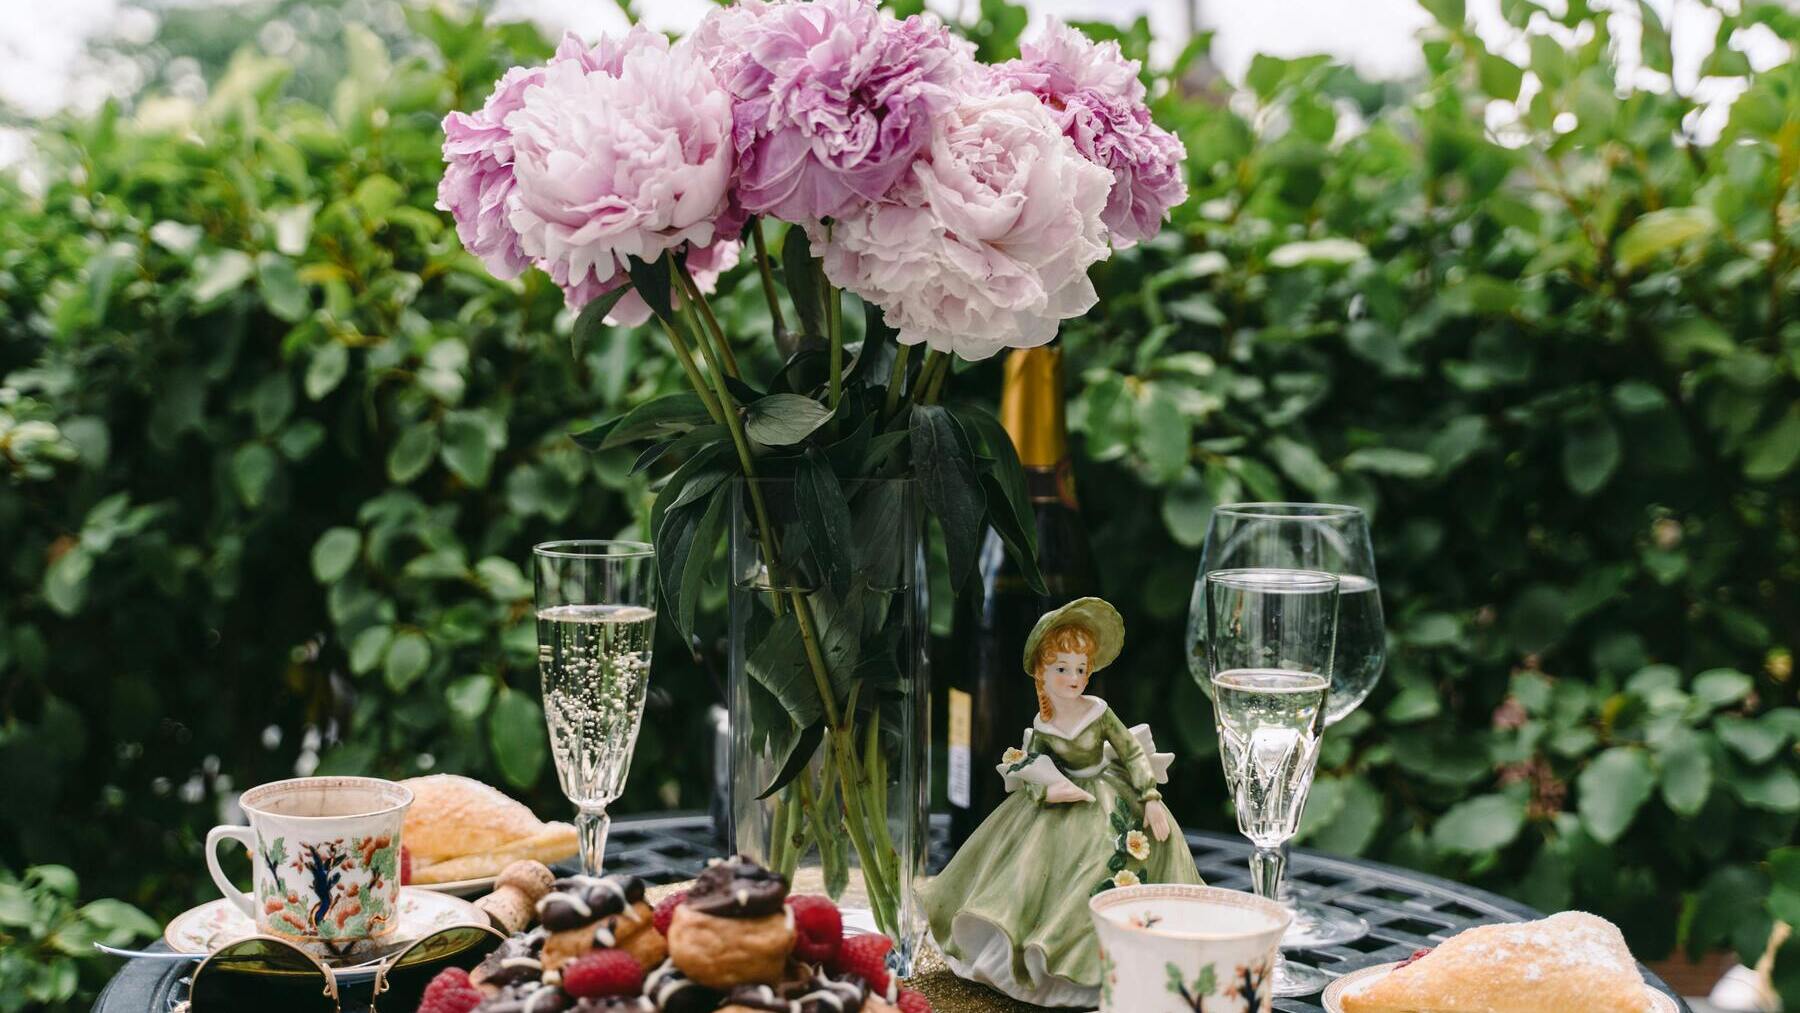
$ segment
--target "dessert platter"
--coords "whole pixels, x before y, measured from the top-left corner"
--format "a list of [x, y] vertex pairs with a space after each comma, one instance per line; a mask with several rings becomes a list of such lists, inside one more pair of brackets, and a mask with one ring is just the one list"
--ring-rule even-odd
[[930, 1013], [925, 996], [901, 987], [886, 965], [892, 943], [880, 934], [845, 934], [839, 910], [825, 897], [791, 894], [785, 878], [740, 856], [711, 862], [688, 889], [670, 893], [652, 907], [643, 880], [631, 875], [557, 877], [541, 863], [522, 859], [501, 872], [496, 893], [478, 902], [488, 918], [512, 934], [470, 970], [447, 967], [424, 989], [417, 1013], [880, 1013]]

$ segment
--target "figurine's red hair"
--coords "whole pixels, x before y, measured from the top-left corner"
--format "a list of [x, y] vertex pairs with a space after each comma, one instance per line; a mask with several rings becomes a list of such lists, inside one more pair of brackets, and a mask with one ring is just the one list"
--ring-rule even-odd
[[1041, 715], [1045, 721], [1054, 721], [1054, 707], [1044, 685], [1043, 669], [1058, 653], [1080, 654], [1091, 659], [1093, 653], [1097, 647], [1097, 638], [1084, 626], [1071, 624], [1054, 628], [1045, 633], [1039, 642], [1034, 653], [1032, 666]]

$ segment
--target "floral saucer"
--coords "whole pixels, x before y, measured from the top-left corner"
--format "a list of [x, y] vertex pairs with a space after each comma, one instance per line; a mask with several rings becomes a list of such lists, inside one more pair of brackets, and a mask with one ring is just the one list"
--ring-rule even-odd
[[[322, 956], [323, 961], [336, 969], [340, 979], [347, 972], [445, 927], [462, 924], [488, 924], [486, 916], [470, 902], [449, 894], [413, 887], [402, 887], [397, 898], [398, 922], [396, 930], [377, 947], [366, 948], [342, 957]], [[205, 955], [238, 940], [257, 934], [255, 923], [229, 899], [221, 898], [188, 910], [169, 922], [164, 933], [164, 942], [177, 953]], [[366, 969], [372, 975], [373, 965]]]
[[[1343, 1013], [1342, 998], [1345, 991], [1360, 983], [1384, 975], [1396, 967], [1398, 962], [1391, 962], [1363, 968], [1346, 973], [1332, 981], [1324, 990], [1321, 998], [1322, 1004], [1327, 1013]], [[1678, 1007], [1668, 995], [1646, 984], [1644, 985], [1646, 1009], [1652, 1013], [1677, 1013]]]

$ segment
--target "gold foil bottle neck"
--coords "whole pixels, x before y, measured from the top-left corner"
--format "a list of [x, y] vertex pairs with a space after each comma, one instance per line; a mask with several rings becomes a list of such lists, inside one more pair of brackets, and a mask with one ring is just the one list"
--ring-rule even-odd
[[1062, 355], [1059, 347], [1042, 346], [1010, 351], [1004, 367], [1004, 382], [1001, 401], [1001, 422], [1011, 439], [1023, 465], [1028, 468], [1053, 468], [1068, 455], [1062, 386]]

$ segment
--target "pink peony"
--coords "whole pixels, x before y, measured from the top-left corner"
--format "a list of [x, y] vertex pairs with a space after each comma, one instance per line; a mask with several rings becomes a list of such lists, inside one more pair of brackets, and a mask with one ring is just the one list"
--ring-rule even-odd
[[932, 119], [956, 101], [961, 77], [973, 66], [973, 48], [927, 14], [898, 20], [869, 0], [816, 0], [812, 2], [744, 1], [708, 14], [693, 39], [735, 101], [735, 143], [739, 159], [737, 195], [745, 210], [805, 224], [854, 212], [860, 205], [882, 198], [930, 142]]
[[[654, 259], [685, 244], [697, 251], [734, 239], [743, 219], [728, 199], [733, 162], [730, 99], [689, 46], [670, 46], [665, 37], [638, 27], [618, 43], [606, 39], [589, 51], [553, 61], [524, 89], [521, 104], [502, 120], [511, 142], [513, 187], [506, 198], [507, 222], [517, 234], [518, 250], [562, 286], [573, 308], [626, 282], [625, 258]], [[613, 319], [626, 320], [629, 309], [615, 311]]]
[[482, 260], [492, 274], [505, 280], [517, 277], [529, 262], [519, 247], [517, 235], [508, 221], [507, 200], [513, 188], [511, 133], [504, 125], [505, 116], [522, 106], [524, 89], [542, 78], [544, 67], [516, 67], [506, 71], [481, 109], [473, 113], [453, 112], [445, 117], [443, 151], [447, 166], [439, 185], [437, 208], [451, 212], [459, 237], [466, 248]]
[[1125, 249], [1156, 234], [1169, 209], [1183, 202], [1188, 195], [1182, 167], [1187, 153], [1179, 138], [1153, 123], [1146, 101], [1146, 90], [1138, 76], [1140, 62], [1124, 58], [1117, 41], [1098, 44], [1052, 17], [1041, 39], [1022, 47], [1023, 57], [995, 67], [998, 81], [1035, 94], [1052, 110], [1083, 156], [1112, 172], [1113, 180], [1103, 219], [1112, 233], [1115, 248]]
[[941, 117], [929, 151], [888, 200], [811, 231], [830, 280], [879, 305], [904, 344], [924, 343], [975, 361], [1005, 348], [1039, 346], [1053, 339], [1061, 320], [1085, 312], [1098, 299], [1086, 269], [1111, 253], [1101, 216], [1113, 178], [1083, 157], [1042, 102], [1028, 93], [971, 94]]

